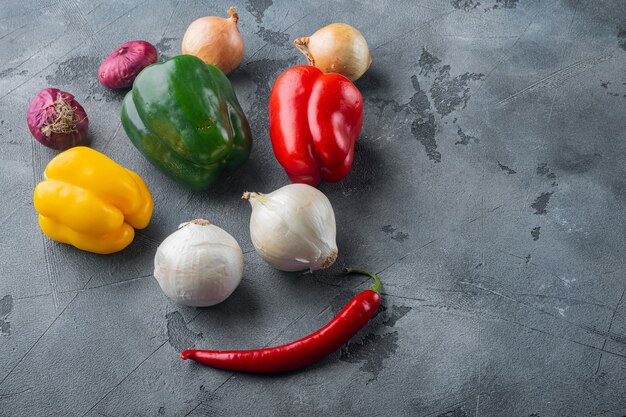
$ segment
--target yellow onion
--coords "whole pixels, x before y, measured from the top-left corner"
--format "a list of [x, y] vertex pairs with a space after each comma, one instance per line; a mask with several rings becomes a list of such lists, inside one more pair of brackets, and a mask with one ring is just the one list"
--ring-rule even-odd
[[244, 48], [243, 39], [237, 25], [238, 17], [234, 7], [230, 7], [227, 12], [231, 18], [224, 18], [213, 16], [206, 16], [193, 21], [187, 29], [183, 38], [182, 45], [182, 53], [196, 56], [204, 61], [205, 63], [214, 65], [227, 75], [238, 67], [242, 60], [244, 53]]
[[326, 73], [338, 73], [354, 81], [361, 77], [367, 70], [372, 62], [367, 42], [357, 29], [345, 23], [334, 23], [320, 29], [309, 37], [302, 37], [295, 40], [294, 44], [306, 57], [311, 65], [316, 67]]

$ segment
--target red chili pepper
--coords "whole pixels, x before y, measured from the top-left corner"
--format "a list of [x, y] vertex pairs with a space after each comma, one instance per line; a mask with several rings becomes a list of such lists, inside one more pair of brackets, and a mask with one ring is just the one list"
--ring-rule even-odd
[[348, 78], [334, 73], [325, 74], [314, 66], [296, 66], [285, 71], [276, 79], [271, 93], [269, 105], [269, 116], [270, 134], [275, 155], [293, 182], [304, 183], [315, 186], [322, 179], [329, 182], [337, 182], [346, 176], [352, 166], [354, 149], [354, 144], [360, 134], [363, 122], [363, 100], [360, 92]]
[[325, 357], [338, 349], [360, 330], [374, 315], [381, 303], [380, 295], [381, 283], [379, 277], [372, 273], [358, 269], [348, 268], [345, 273], [354, 273], [367, 275], [373, 278], [375, 282], [373, 286], [357, 295], [327, 324], [319, 330], [299, 340], [280, 346], [251, 350], [186, 350], [181, 353], [182, 360], [192, 359], [200, 363], [217, 368], [254, 373], [274, 373], [294, 370], [311, 364]]

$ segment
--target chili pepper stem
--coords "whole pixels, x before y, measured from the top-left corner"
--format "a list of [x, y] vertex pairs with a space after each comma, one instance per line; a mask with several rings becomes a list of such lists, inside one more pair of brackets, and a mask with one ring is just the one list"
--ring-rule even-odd
[[374, 280], [374, 285], [369, 289], [380, 294], [381, 288], [382, 288], [382, 284], [380, 278], [375, 274], [371, 272], [364, 270], [356, 268], [345, 268], [344, 270], [346, 274], [359, 274], [368, 276]]

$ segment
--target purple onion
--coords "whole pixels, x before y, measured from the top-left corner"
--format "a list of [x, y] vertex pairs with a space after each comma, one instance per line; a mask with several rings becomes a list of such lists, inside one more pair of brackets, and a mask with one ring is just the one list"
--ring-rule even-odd
[[114, 89], [131, 87], [136, 76], [146, 67], [156, 62], [157, 58], [157, 50], [153, 45], [145, 41], [139, 40], [124, 43], [113, 51], [102, 63], [98, 71], [98, 79], [103, 86]]
[[87, 135], [88, 129], [88, 118], [83, 108], [74, 98], [72, 94], [53, 88], [46, 88], [38, 93], [31, 101], [27, 114], [27, 123], [30, 130], [35, 139], [47, 147], [58, 150], [65, 150], [81, 143]]

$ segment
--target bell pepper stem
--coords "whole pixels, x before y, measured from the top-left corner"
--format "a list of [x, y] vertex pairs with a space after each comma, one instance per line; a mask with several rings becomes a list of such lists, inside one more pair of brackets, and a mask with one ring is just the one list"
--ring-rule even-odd
[[374, 280], [374, 285], [369, 289], [380, 294], [381, 289], [382, 285], [380, 278], [375, 274], [371, 272], [365, 270], [354, 268], [345, 268], [345, 270], [344, 270], [346, 274], [359, 274], [368, 276]]

